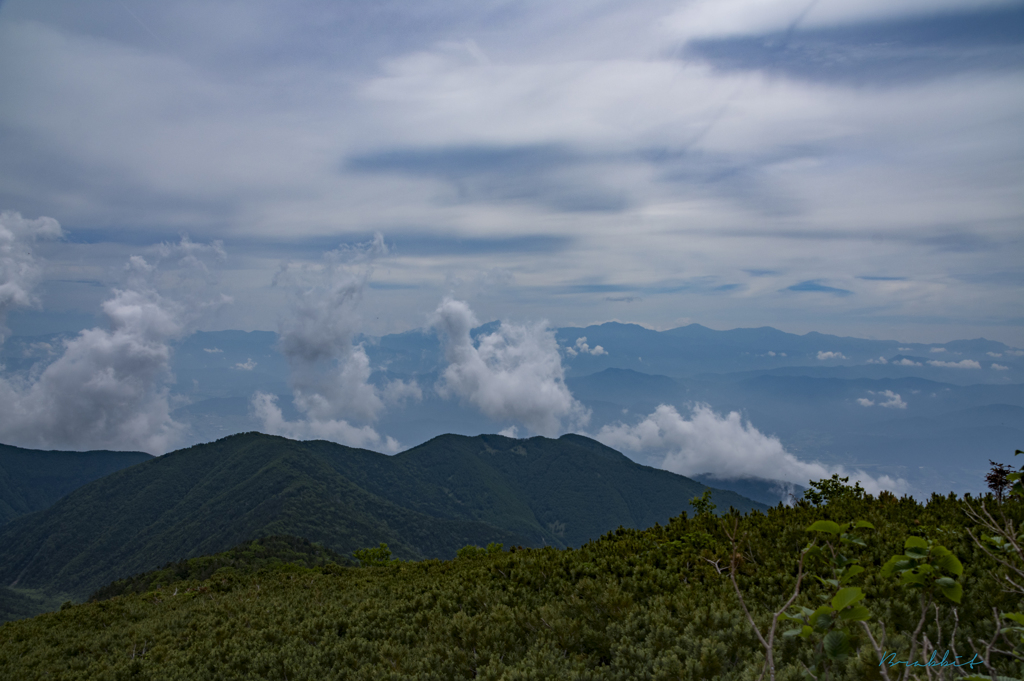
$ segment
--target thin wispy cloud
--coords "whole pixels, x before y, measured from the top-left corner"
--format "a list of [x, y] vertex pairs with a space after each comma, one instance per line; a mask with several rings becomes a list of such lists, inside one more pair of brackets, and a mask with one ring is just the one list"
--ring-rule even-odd
[[906, 409], [908, 405], [902, 398], [901, 395], [890, 390], [880, 391], [881, 392], [868, 391], [872, 398], [857, 398], [856, 402], [863, 407], [870, 407], [875, 406], [892, 409]]
[[980, 369], [981, 365], [977, 360], [964, 359], [966, 360], [954, 361], [929, 360], [927, 364], [934, 367], [952, 368], [959, 369]]

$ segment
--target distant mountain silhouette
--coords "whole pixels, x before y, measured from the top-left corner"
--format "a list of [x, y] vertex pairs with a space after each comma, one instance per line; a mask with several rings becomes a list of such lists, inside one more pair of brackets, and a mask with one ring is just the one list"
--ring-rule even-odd
[[0, 526], [22, 515], [45, 509], [62, 497], [85, 484], [124, 468], [151, 459], [151, 455], [141, 452], [92, 451], [85, 452], [29, 450], [0, 444]]

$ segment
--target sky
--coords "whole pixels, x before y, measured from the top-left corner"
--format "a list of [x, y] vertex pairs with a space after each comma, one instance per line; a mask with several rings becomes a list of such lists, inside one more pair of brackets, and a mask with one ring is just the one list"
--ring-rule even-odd
[[[777, 474], [792, 483], [845, 470], [800, 460], [736, 411], [718, 414], [705, 405], [664, 405], [632, 422], [597, 424], [564, 381], [567, 358], [606, 352], [600, 345], [558, 346], [552, 328], [622, 321], [662, 331], [696, 322], [715, 329], [761, 327], [923, 343], [982, 337], [1024, 347], [1024, 2], [1000, 0], [648, 0], [609, 2], [320, 0], [273, 2], [2, 0], [0, 4], [0, 339], [61, 333], [64, 340], [18, 341], [45, 360], [16, 371], [0, 366], [0, 441], [29, 447], [141, 449], [158, 455], [195, 439], [172, 412], [189, 401], [172, 373], [174, 344], [198, 330], [275, 330], [288, 368], [288, 394], [252, 393], [249, 414], [267, 432], [396, 452], [406, 447], [378, 425], [382, 415], [434, 397], [472, 407], [510, 436], [582, 432], [680, 473]], [[379, 380], [360, 338], [410, 330], [431, 329], [442, 342], [444, 363], [433, 386], [395, 377]], [[902, 396], [891, 391], [860, 399], [861, 407], [907, 408]], [[859, 473], [868, 489], [908, 490], [907, 481]], [[470, 329], [493, 319], [503, 321], [475, 338]]]
[[478, 318], [578, 326], [618, 319], [662, 330], [694, 322], [718, 329], [760, 326], [922, 342], [982, 337], [1024, 345], [1024, 224], [1024, 3], [940, 0], [629, 2], [262, 2], [6, 0], [0, 10], [0, 210], [21, 223], [19, 247], [31, 255], [32, 293], [0, 303], [9, 333], [75, 332], [106, 322], [102, 306], [124, 285], [132, 255], [153, 262], [160, 247], [189, 241], [220, 253], [204, 275], [213, 304], [188, 328], [280, 330], [295, 296], [278, 275], [304, 266], [327, 267], [324, 254], [383, 239], [360, 296], [358, 333], [381, 334], [428, 326], [443, 299], [466, 301]]

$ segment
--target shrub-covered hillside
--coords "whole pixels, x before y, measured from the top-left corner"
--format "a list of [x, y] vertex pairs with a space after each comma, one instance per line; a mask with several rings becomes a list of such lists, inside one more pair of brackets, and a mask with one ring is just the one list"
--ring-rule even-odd
[[96, 591], [89, 597], [88, 601], [101, 601], [127, 594], [155, 591], [171, 584], [206, 581], [216, 574], [251, 574], [263, 569], [274, 569], [286, 564], [309, 568], [314, 568], [329, 565], [350, 565], [354, 563], [343, 556], [305, 539], [283, 535], [261, 537], [251, 542], [246, 542], [222, 553], [169, 563], [162, 568], [115, 581]]
[[[378, 562], [386, 552], [361, 552], [364, 567], [278, 565], [245, 575], [223, 566], [205, 580], [163, 578], [148, 591], [80, 605], [0, 627], [0, 677], [15, 679], [404, 679], [757, 679], [765, 669], [765, 649], [748, 620], [733, 587], [730, 569], [762, 637], [768, 639], [772, 615], [792, 596], [799, 572], [802, 586], [788, 610], [795, 620], [779, 622], [772, 644], [777, 679], [802, 679], [809, 668], [821, 679], [898, 679], [905, 667], [882, 668], [868, 633], [893, 661], [925, 659], [932, 650], [970, 660], [972, 643], [983, 650], [995, 633], [993, 607], [1004, 613], [1021, 609], [1020, 596], [1003, 591], [999, 554], [987, 553], [968, 536], [981, 528], [964, 513], [964, 501], [935, 495], [926, 505], [886, 495], [877, 499], [834, 484], [813, 504], [715, 518], [698, 499], [696, 518], [678, 517], [644, 531], [621, 529], [577, 549], [466, 549], [454, 561]], [[1024, 665], [994, 651], [990, 659], [1002, 675], [1021, 676]], [[1000, 506], [1018, 526], [1024, 513], [1015, 499]], [[993, 647], [1013, 647], [1014, 631]]]

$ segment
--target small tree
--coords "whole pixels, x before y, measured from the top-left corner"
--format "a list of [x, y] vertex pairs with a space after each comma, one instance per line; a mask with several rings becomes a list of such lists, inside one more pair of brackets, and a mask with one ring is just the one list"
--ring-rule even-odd
[[1012, 467], [1006, 464], [999, 463], [989, 460], [991, 467], [990, 472], [986, 475], [985, 480], [988, 486], [996, 496], [997, 501], [1001, 503], [1004, 498], [1004, 494], [1006, 490], [1010, 485], [1010, 481], [1007, 476], [1013, 471]]
[[695, 509], [695, 517], [712, 516], [716, 506], [711, 499], [711, 488], [706, 488], [701, 497], [693, 497], [690, 501], [690, 505]]
[[387, 565], [391, 560], [391, 552], [385, 543], [380, 543], [379, 547], [360, 549], [353, 552], [353, 556], [358, 560], [362, 566], [380, 566]]
[[831, 478], [814, 481], [809, 481], [809, 488], [804, 493], [803, 497], [816, 506], [822, 506], [847, 499], [864, 499], [865, 492], [858, 481], [852, 486], [848, 485], [849, 477], [841, 477], [837, 474], [833, 474]]

